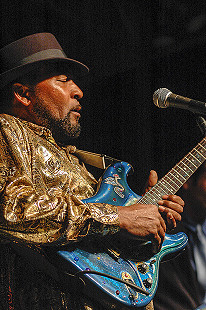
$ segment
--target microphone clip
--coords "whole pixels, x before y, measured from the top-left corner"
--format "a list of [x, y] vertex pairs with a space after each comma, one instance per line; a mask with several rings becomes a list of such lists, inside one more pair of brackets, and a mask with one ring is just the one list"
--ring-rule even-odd
[[198, 116], [196, 117], [196, 121], [198, 125], [198, 128], [199, 126], [201, 133], [204, 135], [202, 136], [206, 136], [206, 119], [202, 116]]

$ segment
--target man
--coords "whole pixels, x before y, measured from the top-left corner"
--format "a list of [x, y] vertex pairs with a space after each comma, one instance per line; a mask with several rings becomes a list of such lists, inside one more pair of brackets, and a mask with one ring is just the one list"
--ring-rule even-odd
[[[51, 277], [43, 271], [38, 273], [29, 264], [29, 258], [25, 255], [19, 255], [18, 249], [11, 247], [22, 242], [39, 249], [43, 246], [55, 247], [79, 241], [84, 238], [95, 235], [110, 235], [118, 232], [126, 238], [150, 240], [155, 248], [160, 249], [162, 244], [167, 226], [173, 228], [180, 219], [184, 203], [180, 197], [172, 195], [163, 197], [158, 206], [135, 204], [127, 207], [115, 206], [104, 203], [83, 203], [82, 200], [94, 195], [97, 182], [94, 178], [79, 161], [75, 154], [75, 148], [70, 145], [71, 139], [80, 136], [80, 126], [79, 122], [81, 107], [79, 101], [83, 95], [82, 91], [75, 83], [75, 78], [86, 74], [88, 70], [86, 66], [74, 60], [67, 58], [53, 35], [46, 33], [32, 35], [14, 42], [0, 50], [2, 62], [2, 72], [0, 76], [0, 82], [2, 90], [2, 114], [0, 118], [0, 137], [1, 151], [0, 158], [1, 206], [0, 229], [3, 243], [1, 253], [1, 297], [2, 309], [103, 309], [101, 305], [80, 294], [75, 294], [65, 289]], [[156, 172], [152, 171], [149, 178], [148, 187], [154, 186], [157, 180]]]
[[178, 230], [185, 231], [189, 238], [188, 245], [181, 255], [170, 261], [161, 264], [160, 269], [160, 277], [158, 290], [154, 300], [155, 302], [155, 309], [160, 310], [166, 309], [171, 310], [181, 309], [184, 310], [206, 309], [206, 163], [204, 163], [184, 185], [181, 190], [181, 197], [183, 197], [185, 204], [182, 221]]

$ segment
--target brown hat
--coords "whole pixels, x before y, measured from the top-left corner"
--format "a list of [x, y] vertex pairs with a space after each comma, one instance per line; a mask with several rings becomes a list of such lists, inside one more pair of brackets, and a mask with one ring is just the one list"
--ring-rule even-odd
[[87, 66], [75, 60], [68, 58], [67, 57], [56, 39], [53, 34], [47, 33], [38, 33], [20, 39], [0, 49], [0, 88], [2, 88], [10, 82], [34, 69], [39, 67], [42, 62], [61, 63], [67, 71], [77, 77], [81, 77], [86, 74], [89, 70]]

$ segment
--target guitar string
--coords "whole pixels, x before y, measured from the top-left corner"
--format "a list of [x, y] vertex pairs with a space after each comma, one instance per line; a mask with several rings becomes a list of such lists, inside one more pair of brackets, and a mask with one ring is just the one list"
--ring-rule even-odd
[[[172, 169], [168, 173], [165, 177], [160, 180], [148, 193], [146, 193], [144, 197], [140, 199], [139, 203], [143, 203], [152, 202], [154, 203], [154, 196], [156, 199], [160, 199], [162, 195], [162, 191], [165, 187], [166, 186], [167, 191], [169, 194], [173, 194], [177, 192], [177, 191], [197, 169], [204, 161], [206, 158], [202, 152], [206, 151], [206, 148], [202, 145], [205, 144], [206, 146], [206, 138], [205, 138], [187, 155]], [[195, 168], [191, 169], [191, 165], [190, 167], [186, 164], [186, 160], [190, 162], [190, 156], [191, 158], [192, 164]], [[188, 174], [185, 170], [185, 166], [188, 167], [190, 173]], [[171, 181], [173, 183], [173, 187], [171, 183]], [[195, 159], [195, 164], [194, 161], [194, 157]], [[177, 184], [177, 182], [179, 183], [181, 184]], [[176, 186], [177, 188], [174, 187]], [[160, 189], [161, 191], [158, 190]]]

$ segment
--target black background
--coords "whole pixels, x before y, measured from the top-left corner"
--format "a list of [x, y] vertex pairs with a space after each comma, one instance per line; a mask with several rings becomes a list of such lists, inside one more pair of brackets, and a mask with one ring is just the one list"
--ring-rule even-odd
[[55, 35], [68, 57], [76, 59], [88, 65], [90, 69], [90, 76], [86, 79], [78, 82], [84, 92], [82, 120], [83, 131], [80, 138], [74, 142], [79, 148], [95, 152], [102, 153], [130, 162], [136, 171], [128, 181], [131, 187], [139, 194], [147, 178], [150, 169], [155, 169], [161, 177], [171, 168], [194, 146], [200, 141], [202, 136], [196, 124], [195, 116], [187, 111], [176, 109], [158, 109], [153, 103], [152, 97], [155, 90], [161, 87], [165, 87], [177, 94], [202, 101], [206, 100], [205, 70], [206, 58], [205, 54], [206, 40], [205, 34], [206, 24], [205, 0], [166, 0], [162, 1], [118, 0], [40, 0], [29, 1], [1, 0], [1, 47], [24, 36], [39, 32], [50, 32]]

